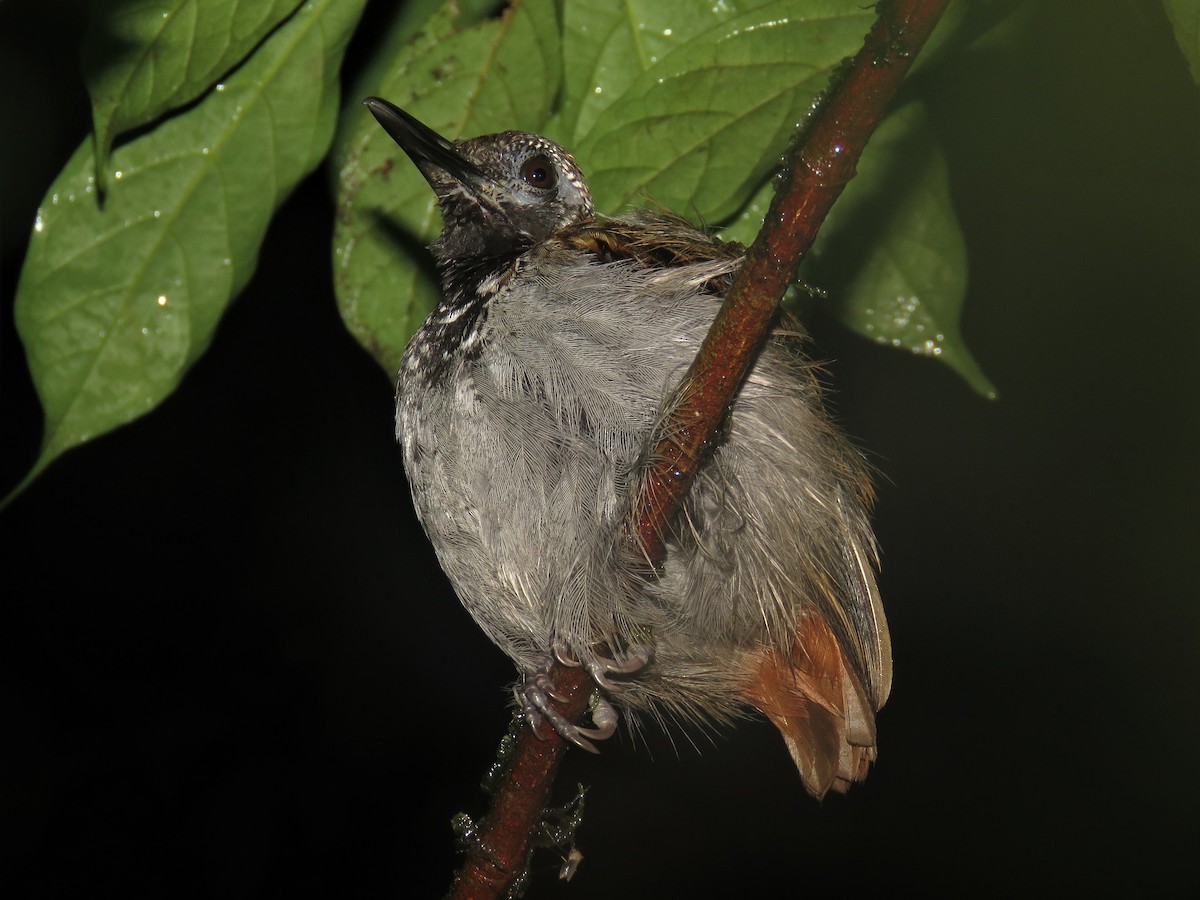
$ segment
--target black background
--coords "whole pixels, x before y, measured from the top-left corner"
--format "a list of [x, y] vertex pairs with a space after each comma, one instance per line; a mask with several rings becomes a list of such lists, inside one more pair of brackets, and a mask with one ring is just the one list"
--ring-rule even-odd
[[[819, 896], [871, 890], [980, 895], [1111, 893], [1194, 896], [1197, 888], [1197, 550], [1200, 249], [1200, 98], [1155, 3], [1040, 3], [1014, 44], [982, 44], [920, 83], [946, 147], [972, 265], [964, 332], [1002, 397], [983, 401], [940, 365], [862, 342], [822, 317], [812, 322], [819, 354], [832, 360], [836, 414], [884, 473], [877, 519], [896, 662], [895, 691], [880, 719], [881, 760], [864, 785], [819, 804], [806, 797], [775, 731], [759, 722], [716, 736], [651, 736], [649, 748], [618, 737], [596, 758], [570, 754], [558, 790], [590, 785], [577, 879], [559, 886], [551, 853], [536, 857], [533, 896]], [[449, 816], [483, 808], [477, 783], [507, 722], [505, 690], [514, 672], [456, 603], [414, 521], [393, 433], [390, 381], [342, 329], [330, 288], [331, 207], [324, 172], [303, 183], [270, 229], [259, 271], [180, 390], [151, 415], [62, 458], [0, 516], [0, 655], [4, 840], [0, 888], [7, 897], [439, 896], [454, 862]], [[81, 3], [0, 5], [4, 315], [0, 337], [0, 489], [15, 484], [36, 456], [41, 417], [12, 323], [11, 303], [28, 228], [43, 190], [87, 128], [87, 104], [74, 61]]]

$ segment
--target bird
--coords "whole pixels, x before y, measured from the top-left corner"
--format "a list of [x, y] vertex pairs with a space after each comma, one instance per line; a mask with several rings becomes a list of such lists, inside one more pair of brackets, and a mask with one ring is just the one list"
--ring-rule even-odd
[[[871, 523], [872, 469], [826, 412], [820, 367], [808, 356], [806, 335], [794, 316], [781, 314], [737, 395], [681, 509], [666, 530], [666, 556], [653, 569], [627, 538], [638, 481], [667, 425], [665, 413], [746, 253], [662, 209], [599, 217], [580, 167], [561, 146], [539, 135], [512, 130], [451, 142], [387, 100], [369, 96], [363, 103], [429, 182], [440, 207], [443, 229], [430, 248], [441, 282], [440, 298], [403, 353], [396, 388], [396, 431], [417, 515], [456, 594], [479, 626], [514, 662], [521, 677], [514, 694], [532, 723], [544, 718], [564, 738], [589, 751], [616, 731], [619, 720], [723, 726], [758, 711], [779, 729], [806, 790], [818, 799], [864, 778], [877, 753], [875, 717], [892, 688], [891, 642], [876, 582], [878, 551]], [[555, 709], [548, 672], [554, 662], [585, 667], [595, 685], [589, 726], [566, 721]]]

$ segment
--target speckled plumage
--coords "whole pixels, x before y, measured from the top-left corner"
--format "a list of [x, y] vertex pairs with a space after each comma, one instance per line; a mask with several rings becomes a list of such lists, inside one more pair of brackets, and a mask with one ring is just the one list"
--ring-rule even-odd
[[871, 492], [864, 463], [826, 416], [814, 365], [802, 354], [800, 326], [788, 317], [775, 329], [730, 412], [726, 426], [669, 535], [667, 559], [657, 577], [649, 578], [624, 543], [632, 489], [657, 439], [666, 402], [693, 359], [742, 256], [740, 248], [716, 241], [679, 219], [658, 215], [598, 221], [581, 174], [562, 149], [540, 137], [511, 132], [450, 144], [388, 105], [370, 108], [420, 167], [441, 200], [446, 227], [433, 249], [444, 282], [442, 299], [405, 351], [397, 391], [397, 426], [417, 513], [465, 607], [529, 679], [556, 650], [587, 662], [604, 646], [619, 659], [636, 647], [653, 647], [652, 661], [624, 678], [610, 698], [621, 710], [694, 720], [727, 720], [754, 706], [779, 726], [809, 790], [817, 796], [862, 777], [875, 754], [874, 714], [891, 688], [890, 644], [872, 570], [876, 551], [868, 520]]

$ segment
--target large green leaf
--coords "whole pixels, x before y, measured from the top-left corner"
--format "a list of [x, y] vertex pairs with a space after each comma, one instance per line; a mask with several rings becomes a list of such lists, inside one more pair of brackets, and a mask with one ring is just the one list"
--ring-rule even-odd
[[208, 344], [221, 313], [251, 276], [270, 216], [299, 180], [323, 158], [332, 136], [338, 101], [338, 67], [364, 0], [312, 0], [262, 44], [246, 63], [193, 107], [115, 150], [110, 178], [120, 184], [102, 209], [95, 196], [92, 139], [85, 140], [50, 187], [39, 211], [18, 288], [14, 314], [46, 416], [42, 453], [24, 484], [63, 451], [144, 414], [169, 394]]
[[910, 103], [889, 115], [872, 137], [855, 175], [830, 213], [801, 272], [802, 277], [829, 293], [838, 315], [850, 328], [878, 342], [941, 360], [955, 370], [979, 393], [994, 398], [995, 390], [966, 347], [958, 326], [967, 284], [966, 248], [952, 205], [946, 162], [920, 104]]
[[622, 4], [573, 2], [563, 4], [564, 93], [554, 132], [562, 142], [574, 147], [591, 131], [599, 114], [623, 97], [637, 79], [671, 53], [685, 46], [710, 29], [723, 27], [737, 16], [739, 9], [763, 6], [763, 0], [735, 6], [723, 2], [700, 6], [692, 0], [628, 0]]
[[[339, 155], [333, 162], [341, 176], [334, 238], [336, 287], [341, 313], [349, 329], [390, 374], [394, 374], [409, 336], [425, 317], [437, 297], [424, 244], [430, 240], [438, 220], [434, 196], [427, 184], [365, 108], [350, 104]], [[399, 104], [436, 130], [449, 136], [492, 132], [510, 128], [537, 130], [545, 123], [560, 82], [557, 15], [553, 0], [525, 0], [513, 3], [501, 18], [487, 20], [459, 30], [455, 5], [449, 4], [435, 14], [370, 91]]]
[[195, 100], [245, 57], [300, 4], [299, 0], [93, 0], [90, 18], [82, 49], [82, 68], [92, 102], [95, 133], [97, 187], [103, 192], [108, 188], [105, 179], [112, 142], [119, 134], [154, 121], [167, 111]]
[[[825, 89], [836, 66], [859, 48], [875, 17], [871, 9], [833, 0], [775, 0], [737, 5], [737, 15], [722, 15], [727, 5], [713, 4], [719, 11], [698, 16], [694, 4], [675, 25], [663, 26], [674, 37], [677, 28], [685, 37], [661, 54], [630, 56], [618, 46], [608, 51], [606, 69], [647, 66], [638, 76], [623, 86], [571, 148], [587, 175], [599, 211], [614, 212], [632, 204], [654, 203], [714, 224], [734, 215], [774, 166], [818, 94]], [[586, 124], [591, 107], [581, 109], [580, 122]]]

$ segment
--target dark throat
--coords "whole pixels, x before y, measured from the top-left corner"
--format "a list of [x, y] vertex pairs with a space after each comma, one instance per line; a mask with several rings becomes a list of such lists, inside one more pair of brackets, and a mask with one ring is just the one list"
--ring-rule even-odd
[[497, 255], [448, 257], [438, 254], [438, 267], [442, 282], [442, 298], [410, 342], [409, 355], [416, 371], [431, 385], [440, 382], [455, 362], [477, 358], [485, 346], [484, 332], [489, 304], [515, 270], [525, 248], [515, 249]]

